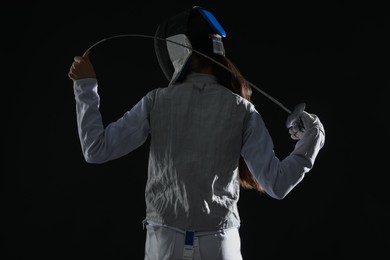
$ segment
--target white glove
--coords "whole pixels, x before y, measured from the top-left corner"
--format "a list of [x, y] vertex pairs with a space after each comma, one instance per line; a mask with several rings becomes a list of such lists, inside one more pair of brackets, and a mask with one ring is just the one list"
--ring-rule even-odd
[[318, 118], [319, 117], [314, 114], [310, 114], [305, 111], [304, 112], [305, 104], [306, 103], [302, 103], [298, 105], [297, 105], [294, 110], [289, 116], [287, 119], [287, 124], [286, 122], [287, 127], [289, 130], [290, 135], [293, 140], [298, 140], [302, 139], [304, 135], [306, 130], [311, 128], [316, 124], [318, 124], [322, 131], [324, 132], [323, 127]]
[[295, 140], [299, 140], [303, 138], [304, 135], [306, 130], [309, 129], [313, 127], [316, 121], [318, 121], [318, 117], [316, 115], [307, 113], [306, 111], [302, 111], [301, 115], [291, 122], [291, 127], [289, 127], [289, 131], [291, 138]]

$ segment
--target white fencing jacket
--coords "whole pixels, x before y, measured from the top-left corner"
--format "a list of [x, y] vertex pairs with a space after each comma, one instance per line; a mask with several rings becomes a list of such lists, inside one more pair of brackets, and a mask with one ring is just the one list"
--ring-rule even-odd
[[74, 88], [79, 136], [82, 150], [85, 160], [90, 163], [103, 163], [125, 155], [144, 144], [150, 134], [150, 142], [148, 174], [145, 192], [146, 206], [146, 215], [145, 220], [185, 230], [202, 231], [220, 230], [240, 226], [240, 219], [237, 205], [240, 191], [238, 166], [240, 155], [244, 158], [250, 170], [265, 190], [268, 195], [276, 199], [283, 199], [304, 177], [307, 172], [311, 170], [318, 153], [324, 143], [325, 137], [322, 123], [317, 119], [310, 129], [306, 129], [304, 137], [298, 141], [290, 155], [281, 160], [275, 155], [272, 139], [261, 116], [255, 108], [253, 104], [219, 84], [213, 75], [190, 73], [183, 82], [173, 84], [163, 88], [157, 88], [147, 93], [135, 106], [116, 121], [104, 126], [99, 108], [98, 84], [96, 79], [91, 78], [74, 81]]

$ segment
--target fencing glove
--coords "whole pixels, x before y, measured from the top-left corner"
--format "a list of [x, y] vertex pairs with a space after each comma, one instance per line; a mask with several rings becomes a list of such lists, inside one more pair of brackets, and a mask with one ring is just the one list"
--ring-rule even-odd
[[324, 132], [324, 131], [323, 127], [317, 115], [308, 113], [304, 110], [305, 108], [305, 103], [299, 103], [294, 109], [292, 113], [288, 116], [287, 120], [286, 125], [289, 130], [290, 135], [293, 140], [298, 140], [302, 139], [304, 135], [306, 130], [318, 125], [321, 131]]

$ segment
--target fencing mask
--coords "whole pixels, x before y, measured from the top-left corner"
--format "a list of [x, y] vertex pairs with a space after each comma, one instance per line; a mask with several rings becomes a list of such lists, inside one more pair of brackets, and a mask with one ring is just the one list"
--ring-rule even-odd
[[[184, 75], [188, 64], [188, 60], [194, 50], [204, 53], [206, 55], [209, 53], [216, 53], [224, 56], [225, 52], [222, 40], [226, 35], [225, 31], [211, 12], [199, 6], [195, 6], [163, 21], [156, 30], [154, 44], [156, 55], [160, 66], [164, 74], [171, 84], [176, 81], [180, 81]], [[158, 40], [162, 38], [168, 41]]]

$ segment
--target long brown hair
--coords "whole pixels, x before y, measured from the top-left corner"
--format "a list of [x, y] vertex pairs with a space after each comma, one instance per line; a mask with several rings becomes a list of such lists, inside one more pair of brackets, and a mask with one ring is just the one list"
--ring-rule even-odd
[[[217, 54], [209, 53], [206, 55], [217, 61], [225, 66], [227, 68], [224, 68], [215, 62], [195, 52], [191, 56], [192, 61], [190, 70], [195, 71], [204, 71], [205, 68], [210, 68], [210, 72], [217, 77], [219, 83], [245, 99], [251, 102], [252, 89], [248, 83], [243, 77], [237, 67], [227, 57]], [[247, 165], [242, 156], [240, 158], [239, 165], [240, 183], [241, 187], [248, 189], [253, 189], [263, 193], [264, 189], [263, 188], [250, 171], [247, 166]], [[225, 69], [228, 68], [229, 70]]]
[[[194, 49], [202, 52], [212, 59], [211, 60], [196, 52], [193, 52], [190, 57], [189, 66], [190, 66], [189, 70], [193, 71], [210, 73], [217, 77], [219, 83], [249, 101], [251, 102], [252, 90], [249, 84], [242, 76], [238, 69], [226, 56], [213, 53], [213, 46], [209, 35], [216, 33], [205, 20], [200, 13], [195, 11], [196, 12], [191, 12], [188, 23], [188, 34], [191, 44]], [[254, 189], [260, 192], [264, 192], [263, 186], [262, 187], [248, 168], [246, 163], [241, 155], [239, 163], [240, 186], [247, 189]], [[225, 68], [221, 66], [212, 60], [213, 59], [227, 67]]]

